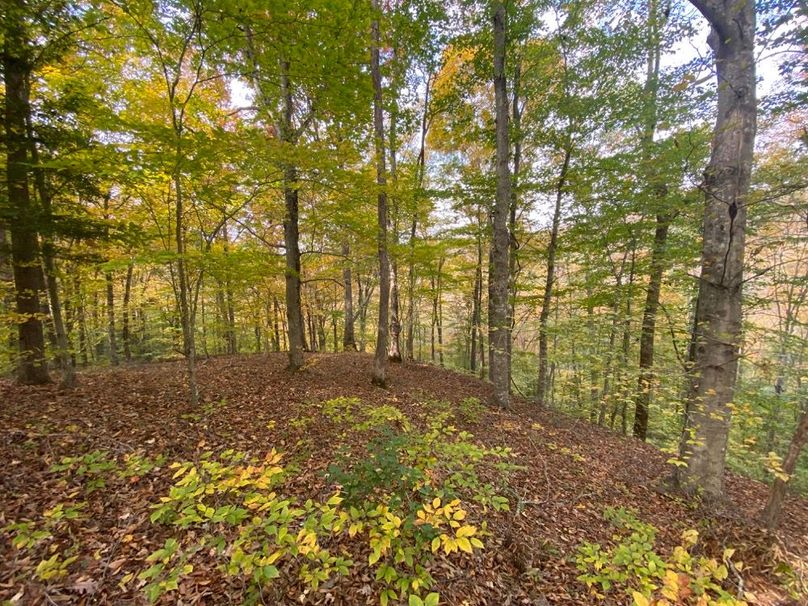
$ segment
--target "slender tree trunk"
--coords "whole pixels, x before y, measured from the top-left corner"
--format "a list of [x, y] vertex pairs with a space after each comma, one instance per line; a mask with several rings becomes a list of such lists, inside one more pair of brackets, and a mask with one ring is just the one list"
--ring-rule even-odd
[[564, 152], [564, 157], [556, 187], [556, 193], [550, 238], [547, 250], [547, 261], [545, 282], [539, 319], [539, 359], [538, 363], [539, 367], [536, 398], [537, 403], [544, 405], [546, 396], [548, 377], [548, 333], [547, 329], [552, 300], [552, 292], [555, 273], [555, 260], [558, 243], [558, 235], [560, 226], [561, 206], [571, 155], [571, 146], [569, 142]]
[[[0, 225], [0, 281], [13, 285], [14, 281], [11, 259], [10, 247], [6, 229]], [[7, 342], [9, 351], [16, 351], [19, 349], [17, 335], [16, 331], [11, 330], [8, 334], [8, 340]], [[8, 289], [3, 299], [3, 304], [6, 309], [13, 309], [15, 305], [14, 295], [12, 289]]]
[[[177, 256], [177, 274], [180, 310], [180, 318], [183, 341], [183, 353], [186, 359], [189, 391], [189, 402], [192, 407], [198, 406], [199, 398], [196, 373], [196, 349], [189, 297], [189, 287], [185, 257], [184, 203], [179, 160], [181, 156], [181, 144], [178, 138], [177, 147], [177, 165], [174, 176], [174, 182], [176, 199], [175, 232]], [[114, 314], [110, 323], [114, 327]], [[108, 297], [112, 287], [108, 286]], [[110, 344], [114, 345], [112, 339]]]
[[442, 269], [445, 259], [441, 255], [438, 265], [438, 271], [436, 283], [437, 288], [436, 301], [437, 308], [436, 313], [437, 342], [438, 346], [438, 358], [440, 366], [444, 367], [444, 351], [443, 328], [443, 312], [442, 281]]
[[431, 345], [430, 350], [431, 362], [434, 364], [436, 360], [436, 328], [438, 320], [438, 290], [435, 276], [432, 276], [431, 281], [431, 288], [433, 295], [431, 324], [430, 343]]
[[[234, 296], [229, 268], [229, 264], [225, 262], [226, 271], [224, 279], [224, 300], [223, 317], [225, 321], [226, 329], [226, 345], [227, 353], [231, 355], [238, 353], [238, 346], [235, 321], [235, 313]], [[223, 252], [226, 257], [229, 253], [229, 239], [225, 220], [222, 225], [222, 230]]]
[[510, 333], [508, 325], [509, 313], [509, 259], [510, 239], [508, 227], [511, 181], [509, 161], [509, 123], [507, 89], [505, 72], [507, 17], [504, 2], [495, 2], [493, 17], [494, 53], [494, 82], [496, 125], [496, 196], [492, 216], [491, 273], [489, 277], [489, 375], [494, 387], [494, 403], [502, 408], [508, 406], [510, 391], [509, 362], [508, 358]]
[[[792, 438], [789, 449], [782, 466], [784, 474], [790, 478], [794, 472], [799, 457], [808, 440], [808, 406], [803, 406], [804, 411]], [[779, 525], [788, 481], [777, 476], [771, 487], [767, 503], [762, 513], [762, 518], [768, 529], [774, 529]]]
[[277, 297], [273, 295], [272, 300], [272, 306], [273, 314], [272, 312], [273, 326], [273, 345], [274, 351], [278, 352], [281, 351], [281, 330], [279, 320], [279, 305]]
[[661, 40], [660, 31], [663, 24], [658, 17], [658, 0], [649, 0], [647, 71], [644, 93], [646, 107], [642, 141], [642, 155], [648, 188], [653, 190], [653, 195], [660, 207], [657, 212], [654, 243], [652, 251], [649, 280], [644, 309], [640, 340], [639, 369], [633, 428], [634, 437], [645, 440], [647, 435], [649, 409], [653, 386], [654, 343], [656, 319], [665, 264], [664, 256], [671, 217], [662, 207], [667, 193], [667, 186], [654, 177], [651, 150], [657, 123], [657, 103], [661, 48]]
[[521, 73], [521, 60], [517, 59], [515, 67], [512, 88], [512, 130], [511, 137], [513, 141], [513, 168], [511, 188], [508, 227], [510, 236], [509, 243], [509, 305], [508, 328], [509, 332], [508, 341], [508, 375], [510, 384], [512, 370], [513, 332], [515, 328], [515, 310], [517, 295], [518, 254], [519, 244], [516, 234], [516, 221], [518, 205], [518, 193], [522, 143], [520, 95]]
[[372, 9], [374, 13], [371, 24], [371, 72], [374, 94], [373, 115], [376, 163], [376, 179], [379, 190], [377, 200], [379, 279], [379, 303], [377, 337], [372, 380], [372, 384], [383, 387], [386, 385], [386, 376], [388, 356], [387, 348], [390, 284], [390, 272], [387, 242], [388, 221], [387, 210], [386, 175], [383, 114], [382, 87], [379, 52], [380, 42], [380, 17], [381, 10], [379, 0], [371, 0]]
[[[636, 264], [636, 250], [637, 244], [636, 239], [632, 237], [632, 247], [628, 286], [626, 296], [625, 315], [623, 321], [623, 325], [622, 340], [620, 362], [618, 368], [618, 379], [620, 383], [620, 387], [621, 395], [619, 404], [621, 417], [621, 433], [626, 436], [627, 426], [626, 414], [630, 390], [627, 380], [623, 378], [624, 373], [628, 373], [628, 364], [630, 349], [631, 338], [633, 298]], [[614, 415], [611, 422], [611, 427], [614, 428]], [[616, 411], [619, 403], [615, 403], [615, 409]]]
[[[53, 237], [49, 235], [43, 239], [42, 248], [45, 282], [54, 329], [57, 355], [62, 375], [60, 386], [65, 389], [72, 389], [76, 383], [75, 369], [72, 362], [69, 340], [64, 320], [58, 284]], [[34, 182], [44, 219], [51, 225], [53, 217], [51, 192], [48, 186], [44, 169], [41, 165], [30, 115], [26, 116], [27, 137], [30, 145], [31, 160], [34, 165]]]
[[473, 290], [470, 335], [471, 339], [469, 361], [469, 368], [472, 373], [477, 372], [478, 342], [477, 336], [480, 329], [481, 322], [482, 276], [482, 264], [483, 260], [482, 243], [482, 233], [477, 233], [477, 258], [475, 270], [475, 277]]
[[670, 222], [668, 215], [657, 215], [657, 222], [651, 260], [651, 269], [643, 314], [643, 320], [640, 337], [638, 389], [635, 399], [635, 407], [633, 429], [633, 436], [644, 441], [647, 436], [649, 408], [654, 378], [653, 366], [654, 362], [654, 345], [656, 318], [659, 305], [664, 265], [664, 254]]
[[106, 292], [107, 330], [108, 328], [108, 341], [110, 361], [113, 366], [117, 366], [119, 362], [117, 350], [117, 345], [114, 298], [114, 286], [113, 275], [111, 271], [105, 272]]
[[130, 262], [127, 268], [122, 305], [122, 336], [124, 355], [126, 361], [130, 361], [132, 357], [131, 346], [130, 311], [131, 293], [131, 289], [133, 274], [134, 263]]
[[416, 280], [415, 269], [415, 248], [418, 220], [418, 204], [423, 191], [423, 184], [425, 172], [426, 137], [429, 126], [428, 118], [432, 79], [431, 73], [426, 79], [425, 90], [424, 108], [421, 119], [419, 152], [416, 165], [416, 192], [410, 230], [409, 244], [408, 293], [407, 312], [406, 357], [411, 361], [414, 357], [415, 295], [415, 284]]
[[[285, 294], [287, 327], [289, 342], [289, 369], [295, 371], [303, 368], [305, 343], [301, 302], [301, 265], [299, 245], [299, 193], [297, 183], [298, 176], [295, 166], [288, 164], [283, 167], [284, 177], [283, 185], [285, 206], [284, 227], [285, 258], [286, 262], [285, 273]], [[287, 143], [293, 143], [293, 125], [294, 103], [288, 75], [289, 62], [282, 59], [280, 68], [281, 78], [281, 95], [283, 99], [283, 117], [280, 123], [281, 139]]]
[[357, 351], [354, 330], [354, 316], [352, 286], [352, 274], [350, 262], [350, 249], [349, 245], [346, 241], [342, 246], [342, 253], [344, 257], [343, 279], [344, 291], [344, 324], [343, 347], [344, 351]]
[[77, 313], [79, 329], [79, 357], [84, 368], [89, 364], [88, 349], [88, 335], [86, 317], [86, 307], [84, 303], [84, 294], [82, 291], [82, 286], [78, 272], [74, 276], [74, 287], [76, 298]]
[[23, 0], [13, 0], [6, 8], [3, 23], [4, 28], [3, 69], [5, 88], [5, 124], [7, 196], [14, 218], [8, 229], [11, 240], [11, 256], [15, 287], [16, 311], [20, 320], [18, 324], [19, 355], [17, 379], [23, 384], [42, 384], [50, 382], [45, 355], [44, 327], [41, 321], [39, 247], [36, 223], [39, 213], [32, 203], [28, 182], [28, 148], [26, 118], [30, 113], [28, 85], [31, 67], [25, 54], [28, 44], [25, 34], [24, 16], [26, 9]]
[[597, 422], [599, 426], [603, 426], [605, 422], [608, 398], [610, 400], [612, 386], [610, 382], [612, 378], [612, 374], [614, 366], [615, 346], [618, 325], [619, 307], [619, 299], [614, 302], [612, 309], [612, 321], [609, 334], [609, 346], [606, 355], [606, 362], [603, 375], [603, 385], [599, 400], [600, 400], [600, 405]]
[[[391, 362], [402, 362], [400, 343], [401, 324], [400, 319], [400, 304], [398, 270], [398, 263], [397, 254], [392, 254], [390, 262], [391, 268], [390, 305], [390, 337], [388, 357]], [[397, 117], [395, 105], [390, 117], [389, 137], [390, 141], [390, 175], [394, 193], [397, 188], [397, 154], [396, 123]], [[391, 239], [394, 253], [398, 250], [398, 223], [400, 208], [398, 197], [396, 193], [392, 198], [392, 224]]]
[[677, 468], [677, 483], [687, 490], [699, 489], [706, 499], [721, 499], [724, 495], [724, 466], [731, 414], [729, 404], [733, 399], [742, 326], [742, 294], [747, 194], [750, 183], [756, 127], [754, 35], [755, 31], [755, 8], [753, 0], [692, 0], [709, 22], [712, 29], [709, 41], [714, 53], [718, 85], [717, 119], [713, 134], [711, 158], [704, 177], [705, 204], [702, 263], [695, 323], [695, 361], [688, 398], [688, 407], [681, 453], [688, 467]]

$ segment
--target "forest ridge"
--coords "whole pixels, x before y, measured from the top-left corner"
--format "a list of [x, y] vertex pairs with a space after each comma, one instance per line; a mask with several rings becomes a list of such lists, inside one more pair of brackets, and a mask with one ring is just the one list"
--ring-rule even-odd
[[[0, 363], [7, 470], [3, 472], [1, 596], [15, 603], [146, 601], [172, 603], [277, 602], [409, 604], [492, 603], [774, 604], [805, 598], [805, 493], [808, 488], [808, 199], [806, 195], [806, 8], [796, 0], [580, 1], [293, 0], [232, 3], [215, 0], [92, 1], [8, 0], [2, 11], [3, 178], [0, 193]], [[607, 443], [626, 470], [640, 467], [653, 492], [593, 462]], [[473, 564], [488, 584], [462, 589], [451, 570]], [[605, 490], [579, 477], [586, 468], [614, 488]], [[316, 439], [332, 432], [333, 452], [321, 451]], [[91, 522], [115, 526], [113, 544]], [[591, 436], [593, 452], [574, 431]]]

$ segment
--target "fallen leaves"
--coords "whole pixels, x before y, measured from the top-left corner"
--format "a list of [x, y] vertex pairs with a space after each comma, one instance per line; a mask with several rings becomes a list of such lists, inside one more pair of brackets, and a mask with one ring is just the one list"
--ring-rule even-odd
[[[0, 599], [12, 604], [145, 603], [137, 576], [145, 567], [145, 558], [166, 541], [159, 526], [148, 523], [149, 505], [167, 490], [173, 470], [133, 472], [84, 497], [79, 484], [49, 471], [49, 466], [67, 456], [101, 450], [122, 460], [133, 452], [151, 459], [164, 453], [168, 461], [195, 460], [201, 450], [243, 450], [262, 456], [274, 446], [299, 468], [289, 486], [298, 495], [326, 494], [325, 472], [340, 442], [349, 450], [363, 448], [340, 428], [317, 413], [312, 404], [339, 397], [356, 397], [365, 403], [393, 405], [414, 418], [427, 412], [426, 400], [461, 401], [472, 396], [486, 401], [490, 386], [470, 377], [425, 365], [405, 363], [392, 368], [388, 391], [370, 386], [371, 357], [363, 354], [315, 355], [302, 373], [287, 373], [285, 354], [212, 358], [199, 363], [202, 401], [216, 403], [205, 410], [190, 410], [186, 404], [183, 365], [174, 362], [82, 373], [78, 389], [62, 393], [55, 387], [31, 388], [0, 381], [0, 454], [6, 462], [0, 469], [0, 527], [15, 521], [40, 519], [42, 513], [69, 499], [87, 501], [82, 520], [68, 520], [56, 539], [60, 550], [76, 545], [78, 559], [69, 566], [66, 575], [44, 584], [31, 578], [39, 562], [11, 546], [7, 533], [0, 534]], [[641, 510], [644, 518], [661, 529], [660, 544], [676, 545], [683, 529], [697, 526], [704, 514], [647, 488], [667, 471], [664, 454], [650, 447], [571, 418], [560, 416], [517, 399], [510, 411], [483, 409], [480, 418], [456, 423], [489, 445], [508, 444], [524, 469], [511, 477], [512, 503], [536, 504], [492, 515], [484, 550], [462, 554], [462, 565], [440, 558], [431, 569], [442, 604], [587, 604], [591, 601], [568, 558], [582, 541], [609, 541], [611, 532], [600, 515], [606, 506], [623, 505]], [[719, 556], [730, 543], [746, 565], [747, 587], [760, 595], [779, 596], [773, 571], [756, 564], [765, 554], [749, 555], [758, 544], [748, 518], [765, 502], [765, 486], [730, 475], [727, 484], [737, 505], [732, 517], [715, 524], [708, 542]], [[278, 588], [266, 603], [302, 603], [347, 605], [376, 603], [367, 575], [360, 572], [319, 591], [309, 592], [279, 567]], [[179, 594], [184, 604], [239, 603], [240, 587], [223, 579], [209, 558], [199, 557]], [[808, 557], [808, 509], [804, 500], [788, 499], [782, 541], [796, 557]], [[463, 553], [473, 546], [477, 530], [458, 517], [457, 547]]]

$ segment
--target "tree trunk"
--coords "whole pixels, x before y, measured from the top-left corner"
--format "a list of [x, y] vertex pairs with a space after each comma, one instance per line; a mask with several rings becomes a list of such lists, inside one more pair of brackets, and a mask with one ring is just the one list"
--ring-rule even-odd
[[677, 483], [688, 491], [698, 489], [706, 499], [719, 499], [724, 497], [724, 467], [731, 412], [728, 405], [733, 398], [742, 325], [742, 296], [746, 211], [746, 199], [750, 182], [756, 126], [754, 37], [755, 33], [755, 7], [752, 0], [692, 0], [694, 4], [710, 22], [712, 30], [708, 40], [714, 52], [718, 86], [717, 118], [713, 134], [711, 159], [704, 175], [705, 207], [702, 262], [694, 335], [696, 339], [694, 367], [692, 374], [681, 454], [688, 466], [677, 469]]
[[387, 348], [390, 283], [390, 271], [387, 246], [387, 202], [382, 90], [379, 50], [380, 44], [380, 18], [381, 8], [378, 0], [371, 0], [372, 9], [374, 13], [371, 24], [371, 74], [374, 93], [373, 116], [376, 164], [376, 178], [378, 189], [377, 207], [378, 233], [379, 284], [380, 288], [376, 348], [374, 358], [372, 384], [383, 387], [386, 385], [386, 376], [388, 356]]
[[547, 343], [548, 339], [547, 328], [552, 300], [552, 293], [555, 271], [555, 261], [560, 223], [562, 199], [571, 157], [571, 146], [569, 142], [564, 153], [564, 157], [556, 187], [556, 194], [550, 238], [547, 251], [547, 258], [546, 275], [539, 319], [539, 367], [536, 398], [537, 403], [544, 405], [546, 394], [548, 378], [548, 350]]
[[494, 82], [496, 125], [496, 196], [492, 216], [491, 273], [489, 279], [489, 376], [494, 386], [493, 400], [497, 406], [506, 407], [509, 403], [510, 382], [509, 377], [508, 343], [510, 334], [508, 325], [509, 311], [509, 257], [510, 239], [508, 231], [508, 219], [510, 199], [511, 179], [509, 161], [509, 127], [508, 104], [505, 67], [507, 17], [504, 2], [496, 2], [494, 6], [493, 23], [494, 45]]
[[438, 263], [438, 271], [436, 284], [437, 288], [436, 293], [436, 321], [439, 366], [444, 367], [444, 346], [443, 333], [442, 292], [442, 269], [445, 259], [441, 256]]
[[[639, 369], [633, 428], [633, 436], [645, 441], [647, 434], [649, 409], [654, 376], [653, 369], [655, 328], [664, 268], [664, 256], [671, 216], [660, 207], [656, 214], [656, 223], [654, 243], [652, 250], [648, 288], [646, 294], [640, 340]], [[645, 116], [642, 138], [642, 158], [646, 175], [646, 186], [651, 189], [658, 204], [662, 207], [667, 191], [667, 184], [656, 182], [653, 172], [651, 149], [657, 124], [657, 103], [661, 48], [661, 30], [663, 23], [659, 20], [657, 0], [649, 0], [648, 47], [646, 69], [646, 81], [644, 86]]]
[[[70, 344], [64, 320], [58, 284], [55, 257], [55, 248], [52, 234], [43, 239], [42, 254], [47, 295], [50, 302], [50, 309], [55, 335], [57, 356], [62, 374], [60, 386], [65, 389], [72, 389], [76, 383], [75, 370], [70, 352]], [[51, 192], [46, 181], [45, 169], [41, 166], [30, 114], [26, 118], [27, 137], [30, 147], [31, 160], [34, 165], [35, 186], [44, 218], [51, 228], [53, 216]]]
[[126, 361], [130, 361], [132, 357], [131, 348], [130, 310], [131, 294], [131, 288], [133, 276], [134, 263], [130, 262], [127, 268], [122, 305], [122, 336], [124, 355]]
[[[391, 269], [390, 302], [390, 333], [388, 359], [393, 362], [402, 362], [400, 343], [401, 324], [400, 319], [400, 304], [397, 254], [393, 254], [390, 261]], [[397, 178], [397, 170], [396, 153], [397, 149], [396, 132], [396, 110], [394, 105], [390, 118], [390, 144], [390, 174], [393, 192], [396, 192]], [[392, 225], [391, 240], [394, 253], [396, 253], [398, 245], [398, 220], [400, 208], [398, 196], [394, 194], [392, 198]]]
[[[762, 513], [762, 518], [767, 527], [773, 530], [779, 525], [788, 481], [776, 476], [771, 487], [767, 503]], [[808, 442], [808, 408], [805, 409], [792, 437], [788, 452], [783, 462], [783, 472], [790, 477], [793, 473], [802, 450]]]
[[82, 287], [79, 275], [77, 272], [74, 276], [74, 288], [77, 299], [77, 313], [79, 329], [79, 357], [84, 368], [89, 365], [88, 339], [88, 335], [86, 317], [86, 307], [84, 303], [84, 295], [82, 291]]
[[[0, 281], [13, 285], [13, 271], [12, 267], [9, 242], [6, 229], [0, 225]], [[8, 288], [2, 302], [6, 309], [11, 309], [15, 306], [13, 290]], [[18, 343], [16, 331], [11, 330], [8, 334], [8, 340], [7, 342], [9, 351], [16, 351], [18, 348]]]
[[[298, 177], [296, 168], [292, 165], [286, 164], [283, 168], [283, 185], [285, 206], [284, 227], [285, 259], [285, 295], [287, 326], [289, 342], [289, 370], [295, 371], [303, 368], [305, 343], [304, 338], [303, 317], [301, 307], [301, 265], [299, 245], [299, 194], [297, 184]], [[293, 126], [294, 103], [288, 75], [289, 63], [283, 60], [280, 67], [281, 95], [283, 99], [283, 117], [280, 123], [281, 140], [292, 144], [293, 136], [292, 130]]]
[[[183, 193], [179, 168], [179, 161], [181, 150], [181, 145], [178, 138], [177, 147], [177, 154], [178, 160], [174, 178], [176, 201], [175, 232], [177, 256], [177, 273], [181, 326], [183, 342], [183, 355], [185, 356], [188, 376], [189, 400], [190, 406], [195, 407], [198, 403], [199, 399], [196, 375], [196, 349], [189, 297], [189, 286], [185, 261], [184, 222]], [[111, 281], [108, 286], [108, 297], [111, 297]], [[114, 314], [110, 323], [114, 331]], [[112, 339], [110, 344], [115, 345]]]
[[119, 363], [117, 348], [114, 297], [114, 288], [113, 275], [111, 271], [105, 272], [106, 292], [107, 327], [108, 337], [108, 342], [110, 361], [113, 366], [117, 366]]
[[424, 108], [421, 119], [419, 152], [416, 165], [416, 185], [415, 198], [410, 229], [409, 246], [408, 291], [406, 349], [407, 359], [412, 360], [414, 356], [415, 298], [415, 247], [418, 219], [418, 203], [423, 192], [423, 184], [425, 172], [426, 137], [429, 126], [428, 116], [432, 79], [431, 73], [426, 79], [425, 88]]
[[483, 260], [482, 239], [483, 234], [478, 231], [477, 238], [477, 258], [475, 270], [475, 277], [473, 290], [470, 335], [471, 341], [470, 345], [469, 366], [469, 370], [473, 373], [477, 371], [478, 341], [477, 337], [480, 330], [481, 320], [482, 288], [482, 264]]
[[664, 265], [664, 254], [670, 222], [669, 216], [658, 214], [656, 220], [656, 228], [651, 260], [651, 268], [643, 314], [643, 319], [640, 337], [638, 389], [635, 398], [635, 409], [633, 427], [633, 436], [644, 441], [647, 436], [649, 408], [654, 377], [653, 367], [654, 359], [654, 345], [656, 318], [659, 305]]
[[509, 385], [512, 374], [512, 363], [513, 333], [515, 326], [515, 309], [517, 294], [518, 251], [519, 245], [516, 235], [516, 222], [518, 202], [518, 182], [521, 163], [521, 144], [522, 140], [521, 127], [521, 109], [519, 105], [521, 74], [521, 61], [517, 59], [514, 73], [512, 89], [512, 129], [511, 136], [514, 145], [512, 181], [511, 185], [508, 226], [509, 236], [509, 275], [508, 336], [507, 345], [508, 377]]
[[281, 330], [279, 320], [279, 305], [277, 297], [273, 295], [272, 300], [272, 310], [273, 332], [273, 345], [274, 351], [278, 352], [281, 351]]
[[39, 248], [36, 224], [38, 213], [31, 200], [28, 183], [28, 150], [26, 118], [30, 114], [28, 82], [31, 68], [25, 55], [28, 44], [24, 31], [25, 6], [22, 0], [14, 0], [5, 12], [4, 25], [3, 69], [5, 88], [6, 177], [8, 201], [13, 217], [8, 230], [11, 240], [11, 256], [15, 287], [16, 311], [20, 320], [18, 324], [18, 343], [20, 355], [18, 362], [18, 380], [25, 384], [42, 384], [50, 382], [45, 355], [45, 342], [43, 325], [41, 320]]
[[344, 291], [344, 322], [343, 349], [346, 351], [357, 351], [354, 330], [354, 316], [352, 286], [352, 274], [350, 262], [350, 249], [349, 245], [346, 241], [342, 246], [342, 253], [344, 257], [343, 279]]

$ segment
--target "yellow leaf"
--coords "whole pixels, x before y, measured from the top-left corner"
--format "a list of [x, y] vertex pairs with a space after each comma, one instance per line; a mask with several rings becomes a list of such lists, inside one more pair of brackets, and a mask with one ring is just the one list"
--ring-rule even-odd
[[635, 606], [650, 606], [650, 602], [644, 595], [637, 591], [633, 591], [632, 594], [634, 601]]

